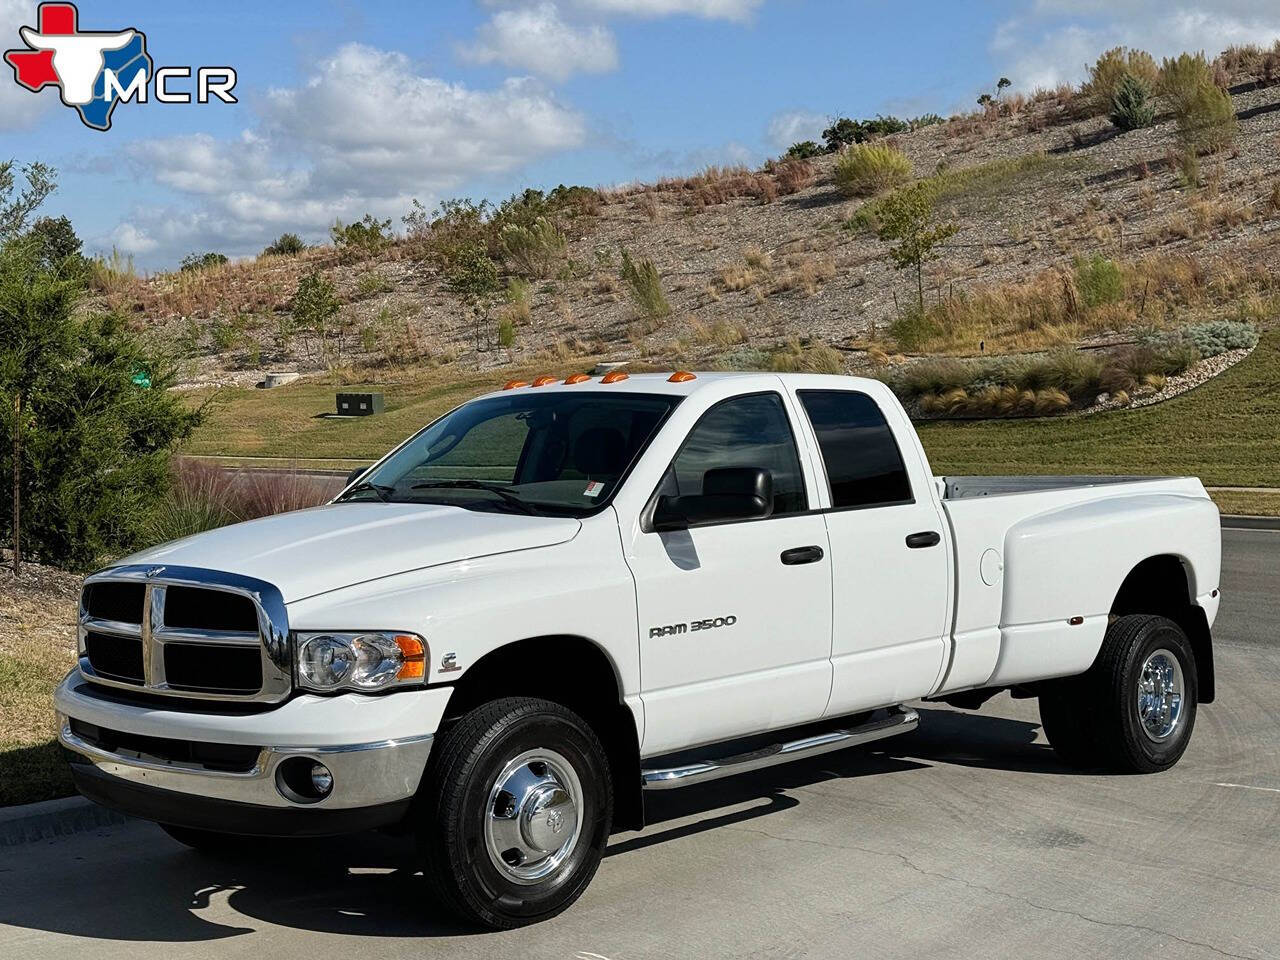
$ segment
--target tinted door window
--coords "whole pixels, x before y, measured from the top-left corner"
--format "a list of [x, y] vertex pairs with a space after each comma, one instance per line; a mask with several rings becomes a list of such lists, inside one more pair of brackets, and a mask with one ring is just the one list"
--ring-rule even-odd
[[724, 467], [752, 467], [767, 469], [772, 477], [774, 496], [773, 515], [805, 511], [807, 503], [796, 444], [780, 396], [770, 393], [738, 397], [719, 404], [706, 413], [693, 429], [673, 463], [662, 492], [672, 496], [699, 495], [702, 491], [703, 477], [708, 470]]
[[912, 500], [911, 488], [902, 457], [892, 432], [876, 402], [866, 394], [844, 391], [799, 391], [798, 395], [812, 423], [824, 460], [831, 489], [832, 505], [837, 508], [862, 507], [908, 502]]

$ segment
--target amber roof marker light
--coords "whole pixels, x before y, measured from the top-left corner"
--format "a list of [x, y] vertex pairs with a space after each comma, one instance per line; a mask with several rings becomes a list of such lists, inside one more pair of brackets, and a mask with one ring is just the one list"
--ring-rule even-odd
[[509, 390], [529, 386], [528, 381], [516, 380], [510, 380], [503, 386], [502, 390]]
[[566, 385], [571, 385], [589, 381], [591, 379], [590, 375], [583, 373], [577, 373], [569, 376], [562, 382]]
[[668, 382], [675, 383], [682, 383], [691, 381], [696, 379], [696, 374], [686, 371], [676, 371], [668, 378]]
[[557, 382], [558, 378], [548, 375], [540, 375], [533, 380], [531, 386], [536, 388], [548, 385]]
[[610, 384], [623, 381], [629, 379], [629, 375], [622, 371], [616, 370], [608, 373], [603, 376], [600, 382], [603, 384]]

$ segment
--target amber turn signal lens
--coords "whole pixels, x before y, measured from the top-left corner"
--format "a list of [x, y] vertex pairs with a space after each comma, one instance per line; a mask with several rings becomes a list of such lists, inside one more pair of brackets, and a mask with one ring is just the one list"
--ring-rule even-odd
[[410, 635], [396, 635], [395, 641], [403, 656], [404, 660], [397, 674], [397, 680], [422, 679], [425, 675], [426, 659], [425, 649], [422, 642], [418, 637]]
[[629, 374], [619, 370], [614, 370], [604, 375], [600, 382], [603, 384], [610, 384], [623, 381], [629, 379]]
[[528, 382], [519, 380], [510, 380], [504, 385], [503, 390], [509, 390], [529, 386]]
[[557, 378], [549, 375], [542, 375], [535, 378], [532, 382], [531, 386], [536, 388], [556, 382]]
[[588, 381], [591, 379], [589, 375], [584, 373], [578, 373], [569, 376], [562, 382], [567, 385], [571, 385]]
[[696, 374], [685, 371], [676, 371], [668, 378], [668, 382], [675, 383], [683, 383], [696, 379]]

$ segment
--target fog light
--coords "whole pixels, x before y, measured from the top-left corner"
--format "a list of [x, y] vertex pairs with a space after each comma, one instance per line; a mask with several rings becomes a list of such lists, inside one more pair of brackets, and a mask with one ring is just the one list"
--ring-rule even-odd
[[276, 781], [277, 787], [282, 796], [294, 803], [303, 804], [317, 803], [325, 799], [331, 794], [334, 784], [334, 776], [327, 766], [311, 758], [295, 756], [283, 760], [276, 769]]
[[327, 767], [320, 763], [316, 763], [311, 767], [310, 774], [311, 784], [316, 796], [322, 798], [331, 791], [333, 784], [333, 776]]

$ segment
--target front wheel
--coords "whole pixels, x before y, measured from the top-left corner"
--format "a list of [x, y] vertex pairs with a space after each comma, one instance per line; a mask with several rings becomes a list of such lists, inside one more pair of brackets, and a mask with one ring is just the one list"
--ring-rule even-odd
[[598, 737], [581, 717], [559, 704], [531, 698], [505, 698], [481, 705], [460, 719], [441, 736], [429, 766], [416, 828], [428, 878], [443, 903], [465, 919], [496, 929], [508, 929], [546, 919], [564, 910], [583, 893], [596, 871], [609, 836], [612, 813], [612, 788], [608, 761]]

